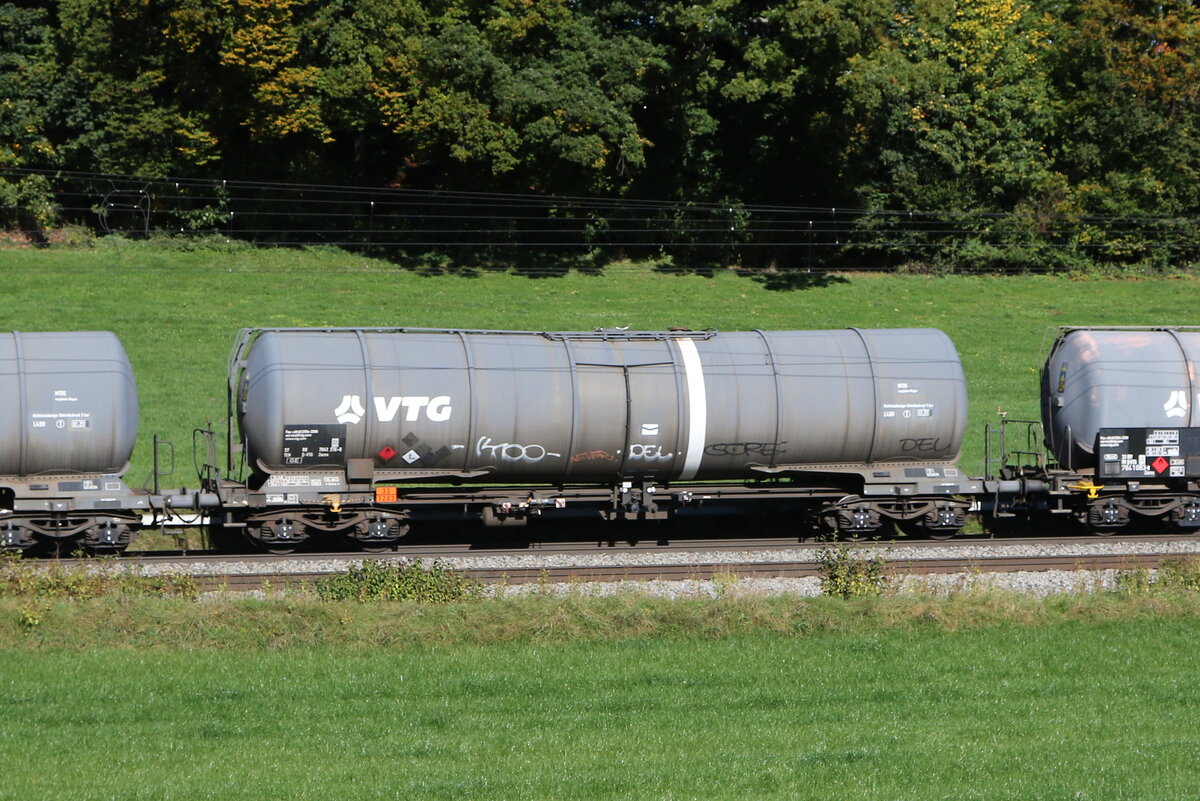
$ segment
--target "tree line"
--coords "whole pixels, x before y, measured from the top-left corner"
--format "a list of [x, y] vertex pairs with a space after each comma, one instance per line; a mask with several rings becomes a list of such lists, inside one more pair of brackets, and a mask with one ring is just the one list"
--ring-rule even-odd
[[[1194, 218], [1200, 211], [1199, 9], [1190, 2], [1110, 0], [596, 0], [51, 0], [0, 5], [0, 168], [16, 168], [588, 197], [649, 198], [699, 204], [865, 209], [856, 232], [861, 258], [881, 263], [971, 268], [1175, 267], [1195, 260]], [[7, 206], [27, 202], [28, 182], [9, 176], [0, 188]]]

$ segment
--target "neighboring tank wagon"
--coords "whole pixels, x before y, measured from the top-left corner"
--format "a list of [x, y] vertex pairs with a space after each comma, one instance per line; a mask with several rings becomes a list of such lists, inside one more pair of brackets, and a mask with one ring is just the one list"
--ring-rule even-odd
[[1063, 328], [1051, 350], [1042, 373], [1042, 402], [1046, 444], [1061, 470], [1081, 477], [1072, 487], [1089, 494], [1085, 521], [1097, 530], [1111, 530], [1128, 524], [1131, 513], [1167, 519], [1185, 526], [1200, 526], [1200, 498], [1196, 482], [1200, 475], [1200, 426], [1198, 369], [1200, 365], [1200, 329], [1175, 328]]
[[[1200, 365], [1200, 330], [1168, 329], [1119, 329], [1079, 328], [1064, 330], [1054, 344], [1043, 372], [1043, 417], [1049, 449], [1063, 468], [1081, 470], [1097, 467], [1097, 439], [1102, 428], [1188, 428], [1200, 424], [1200, 414], [1196, 410], [1198, 396], [1197, 369]], [[1200, 475], [1200, 463], [1196, 464], [1193, 475]]]
[[120, 341], [110, 332], [62, 332], [28, 333], [0, 333], [0, 391], [7, 400], [0, 408], [0, 544], [8, 548], [29, 548], [38, 537], [51, 541], [81, 539], [86, 545], [120, 547], [127, 543], [141, 519], [129, 510], [145, 506], [145, 499], [134, 497], [122, 479], [134, 447], [138, 423], [138, 396], [132, 369]]
[[[491, 522], [518, 523], [544, 506], [595, 502], [608, 517], [662, 516], [690, 501], [696, 492], [669, 488], [696, 482], [787, 477], [800, 497], [798, 476], [818, 472], [839, 497], [854, 497], [826, 513], [867, 532], [892, 519], [948, 529], [961, 525], [964, 506], [944, 499], [965, 489], [956, 465], [966, 419], [966, 386], [957, 352], [946, 334], [930, 329], [750, 332], [678, 331], [514, 332], [406, 329], [244, 330], [233, 355], [230, 387], [235, 416], [260, 502], [293, 509], [246, 520], [252, 537], [281, 547], [313, 530], [342, 530], [363, 541], [396, 539], [419, 502], [403, 491], [406, 482], [448, 480], [465, 483], [549, 485], [535, 493], [437, 495], [438, 504], [459, 500]], [[337, 495], [338, 512], [314, 511], [307, 503]], [[551, 489], [579, 485], [614, 487], [614, 491], [564, 493]], [[872, 492], [903, 498], [902, 502], [857, 500]], [[736, 488], [714, 487], [704, 495], [736, 496]], [[380, 498], [395, 499], [392, 512]]]

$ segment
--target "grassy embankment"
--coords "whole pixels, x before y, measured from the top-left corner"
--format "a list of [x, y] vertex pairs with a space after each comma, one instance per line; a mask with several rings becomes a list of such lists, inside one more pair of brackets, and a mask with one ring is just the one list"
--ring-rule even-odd
[[[287, 598], [267, 602], [116, 597], [83, 601], [0, 599], [0, 739], [13, 755], [0, 782], [0, 799], [387, 798], [1178, 798], [1191, 796], [1200, 777], [1197, 725], [1200, 680], [1193, 656], [1200, 606], [1192, 593], [1033, 600], [969, 594], [946, 599], [649, 601], [626, 598], [468, 602], [433, 608], [399, 603], [346, 604]], [[502, 275], [422, 277], [383, 262], [324, 252], [183, 252], [129, 245], [85, 251], [0, 251], [8, 298], [3, 326], [24, 330], [111, 328], [123, 338], [137, 370], [143, 403], [143, 438], [156, 431], [185, 444], [194, 424], [223, 416], [224, 357], [237, 327], [259, 325], [397, 325], [575, 329], [603, 325], [718, 327], [723, 329], [934, 325], [951, 333], [960, 347], [973, 393], [967, 466], [982, 454], [978, 431], [997, 405], [1024, 417], [1036, 413], [1036, 380], [1050, 325], [1194, 323], [1191, 279], [1118, 282], [1031, 278], [857, 276], [804, 291], [773, 292], [738, 276], [662, 276], [633, 266], [539, 281]], [[150, 466], [143, 447], [134, 475]]]

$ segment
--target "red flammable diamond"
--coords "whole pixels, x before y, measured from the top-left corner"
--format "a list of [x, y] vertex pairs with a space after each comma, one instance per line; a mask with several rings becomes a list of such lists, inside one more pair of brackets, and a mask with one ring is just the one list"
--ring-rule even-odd
[[388, 445], [379, 451], [377, 455], [378, 455], [380, 459], [386, 462], [392, 460], [397, 455], [397, 451], [392, 446]]
[[1161, 474], [1165, 472], [1170, 465], [1169, 461], [1164, 457], [1160, 456], [1151, 463], [1151, 466], [1157, 474]]

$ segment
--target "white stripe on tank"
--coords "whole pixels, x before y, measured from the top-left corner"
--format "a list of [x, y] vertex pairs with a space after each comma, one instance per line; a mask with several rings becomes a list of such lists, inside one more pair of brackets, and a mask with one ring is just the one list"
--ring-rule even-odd
[[685, 461], [678, 480], [689, 480], [694, 478], [699, 468], [706, 442], [707, 406], [705, 383], [702, 364], [694, 341], [687, 338], [676, 339], [681, 354], [688, 395], [688, 434]]

